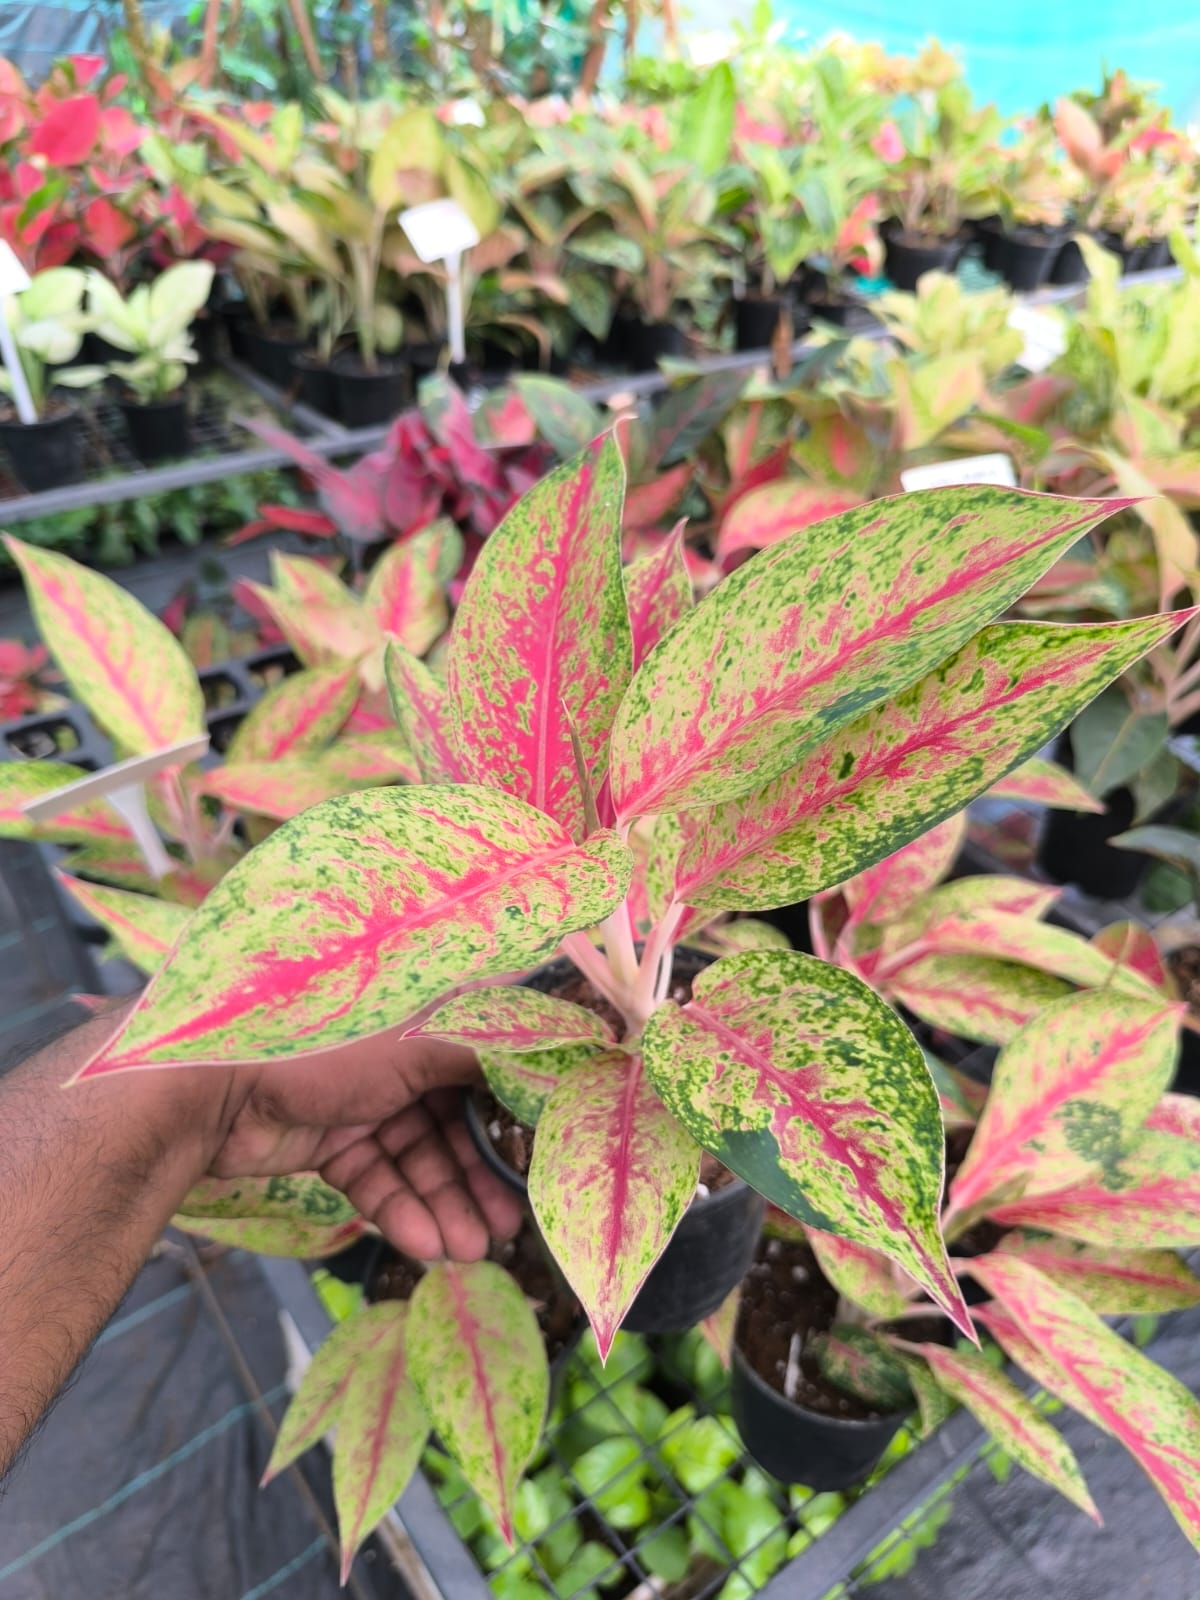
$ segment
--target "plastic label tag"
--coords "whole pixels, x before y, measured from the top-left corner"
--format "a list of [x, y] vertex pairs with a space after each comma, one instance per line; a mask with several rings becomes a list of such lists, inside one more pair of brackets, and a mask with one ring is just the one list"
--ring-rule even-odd
[[1048, 367], [1065, 352], [1067, 341], [1064, 327], [1058, 319], [1032, 307], [1017, 305], [1009, 312], [1007, 325], [1023, 335], [1025, 343], [1016, 363], [1033, 374], [1039, 373]]
[[906, 492], [924, 489], [979, 484], [987, 484], [1012, 488], [1018, 485], [1011, 456], [1000, 452], [946, 460], [909, 468], [900, 473], [901, 485]]
[[459, 202], [447, 198], [424, 203], [401, 212], [398, 220], [419, 259], [428, 264], [458, 255], [479, 243], [480, 237], [477, 229]]
[[11, 246], [5, 241], [0, 241], [0, 298], [26, 290], [30, 286], [31, 280], [29, 274], [16, 256]]

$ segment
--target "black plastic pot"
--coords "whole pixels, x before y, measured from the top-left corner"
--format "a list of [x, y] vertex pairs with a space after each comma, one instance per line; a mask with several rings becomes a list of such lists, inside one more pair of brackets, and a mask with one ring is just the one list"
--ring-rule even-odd
[[246, 357], [252, 368], [278, 388], [285, 390], [289, 388], [293, 379], [292, 360], [295, 355], [308, 348], [308, 341], [290, 324], [272, 324], [265, 328], [251, 323], [242, 330]]
[[198, 360], [194, 370], [203, 371], [211, 370], [216, 364], [219, 356], [219, 325], [217, 313], [209, 307], [202, 308], [189, 329]]
[[140, 461], [149, 464], [186, 455], [189, 447], [188, 416], [185, 396], [182, 392], [163, 401], [142, 404], [124, 397], [119, 401], [133, 450]]
[[761, 1233], [766, 1201], [740, 1179], [723, 1188], [693, 1200], [663, 1253], [650, 1272], [621, 1326], [635, 1333], [669, 1333], [686, 1331], [716, 1311], [750, 1268]]
[[248, 335], [253, 327], [253, 317], [249, 306], [242, 299], [223, 302], [218, 312], [219, 325], [223, 328], [231, 356], [236, 360], [246, 362], [249, 355]]
[[441, 342], [430, 340], [406, 345], [399, 352], [409, 365], [414, 386], [424, 377], [431, 375], [438, 370], [443, 346]]
[[336, 417], [338, 413], [338, 392], [336, 375], [330, 362], [311, 351], [300, 351], [292, 355], [292, 381], [295, 386], [297, 401], [329, 417]]
[[1181, 1027], [1180, 1032], [1180, 1048], [1175, 1074], [1170, 1087], [1173, 1092], [1200, 1099], [1200, 1035], [1187, 1027]]
[[781, 320], [787, 319], [789, 343], [807, 324], [807, 317], [802, 317], [797, 328], [796, 308], [790, 293], [775, 296], [749, 295], [735, 302], [735, 344], [738, 351], [768, 349], [773, 345]]
[[877, 324], [878, 319], [866, 304], [854, 298], [834, 296], [814, 296], [807, 301], [811, 321], [825, 322], [849, 331], [861, 331]]
[[1141, 248], [1143, 252], [1140, 264], [1140, 270], [1147, 271], [1164, 269], [1172, 264], [1173, 259], [1169, 240], [1165, 238], [1151, 241]]
[[683, 330], [671, 323], [648, 323], [639, 317], [619, 314], [614, 318], [604, 353], [605, 359], [626, 366], [635, 372], [651, 371], [663, 357], [682, 357], [688, 355], [688, 342]]
[[920, 277], [930, 271], [953, 272], [965, 247], [966, 239], [959, 235], [949, 239], [922, 236], [906, 237], [893, 225], [884, 229], [886, 275], [897, 289], [914, 291]]
[[380, 357], [375, 371], [365, 369], [357, 352], [335, 358], [333, 366], [339, 419], [348, 427], [364, 427], [388, 423], [402, 411], [409, 402], [411, 390], [409, 364], [401, 357]]
[[1108, 899], [1121, 899], [1135, 892], [1149, 867], [1149, 858], [1137, 852], [1112, 848], [1107, 841], [1132, 826], [1136, 800], [1130, 790], [1122, 787], [1105, 796], [1106, 812], [1098, 814], [1048, 809], [1037, 841], [1036, 862], [1046, 876], [1059, 883], [1072, 883], [1088, 894]]
[[984, 263], [990, 270], [999, 273], [1014, 291], [1028, 292], [1038, 289], [1045, 283], [1061, 250], [1063, 239], [1062, 230], [1038, 227], [1019, 228], [1010, 233], [998, 222], [983, 224], [979, 231], [983, 246]]
[[1058, 286], [1067, 286], [1086, 282], [1090, 275], [1079, 246], [1074, 238], [1069, 238], [1061, 245], [1048, 276], [1048, 282]]
[[802, 1484], [818, 1491], [840, 1490], [859, 1483], [869, 1476], [909, 1413], [890, 1413], [869, 1421], [822, 1416], [789, 1401], [755, 1372], [735, 1345], [731, 1365], [731, 1411], [746, 1448], [764, 1470], [786, 1484]]
[[77, 482], [82, 475], [83, 447], [82, 419], [75, 409], [66, 409], [58, 414], [28, 425], [16, 419], [0, 419], [0, 441], [20, 482], [28, 492], [34, 493]]

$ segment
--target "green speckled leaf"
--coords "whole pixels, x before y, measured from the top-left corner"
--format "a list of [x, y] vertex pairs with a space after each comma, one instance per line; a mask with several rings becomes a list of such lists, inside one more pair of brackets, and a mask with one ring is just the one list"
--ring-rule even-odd
[[905, 1368], [883, 1338], [859, 1326], [835, 1323], [830, 1332], [815, 1337], [808, 1349], [826, 1379], [846, 1392], [883, 1412], [902, 1410], [911, 1406], [913, 1398]]
[[190, 908], [146, 895], [88, 883], [58, 873], [58, 880], [77, 903], [111, 935], [126, 958], [148, 975], [158, 970], [192, 915]]
[[358, 1325], [358, 1342], [348, 1384], [337, 1405], [337, 1435], [334, 1454], [333, 1484], [342, 1556], [341, 1580], [344, 1585], [356, 1550], [405, 1489], [419, 1461], [431, 1425], [410, 1373], [408, 1347], [413, 1314], [411, 1306], [387, 1301], [355, 1315], [346, 1326]]
[[341, 1192], [326, 1183], [315, 1172], [284, 1176], [224, 1179], [204, 1178], [190, 1190], [180, 1206], [180, 1213], [191, 1217], [226, 1219], [248, 1218], [293, 1219], [330, 1225], [348, 1222], [357, 1216], [354, 1206]]
[[886, 1318], [901, 1315], [911, 1304], [904, 1294], [905, 1285], [912, 1285], [884, 1255], [867, 1247], [814, 1228], [807, 1228], [806, 1234], [822, 1272], [839, 1293], [875, 1317]]
[[641, 1056], [614, 1049], [570, 1069], [542, 1110], [529, 1177], [529, 1198], [543, 1236], [588, 1315], [603, 1360], [628, 1309], [691, 1202], [698, 1182], [700, 1153], [694, 1141], [667, 1110], [647, 1080]]
[[935, 1344], [923, 1344], [919, 1351], [943, 1389], [971, 1412], [984, 1429], [1027, 1471], [1056, 1489], [1099, 1523], [1101, 1519], [1070, 1446], [1013, 1382], [980, 1355], [952, 1351]]
[[1110, 991], [1076, 995], [1050, 1005], [1005, 1047], [996, 1063], [990, 1092], [968, 1151], [950, 1189], [951, 1210], [960, 1213], [972, 1211], [1001, 1190], [1029, 1195], [1062, 1189], [1114, 1167], [1169, 1083], [1174, 1070], [1177, 1023], [1174, 1008]]
[[343, 1223], [325, 1224], [290, 1218], [197, 1218], [180, 1212], [171, 1221], [179, 1229], [224, 1245], [262, 1255], [307, 1260], [321, 1259], [344, 1251], [367, 1231], [367, 1224], [359, 1217]]
[[529, 987], [518, 987], [476, 989], [451, 999], [410, 1032], [432, 1035], [474, 1048], [490, 1046], [505, 1052], [541, 1051], [554, 1046], [588, 1044], [606, 1045], [615, 1041], [612, 1027], [593, 1011]]
[[1200, 1302], [1200, 1282], [1175, 1250], [1126, 1250], [1098, 1247], [1071, 1240], [1019, 1231], [1006, 1234], [996, 1246], [997, 1253], [1015, 1255], [1031, 1263], [1048, 1278], [1066, 1287], [1094, 1311], [1102, 1315], [1158, 1314], [1186, 1308]]
[[62, 871], [70, 876], [94, 881], [142, 894], [154, 894], [157, 887], [166, 892], [161, 883], [156, 882], [135, 845], [122, 846], [118, 843], [109, 846], [91, 845], [73, 851], [61, 860]]
[[0, 838], [24, 840], [36, 839], [59, 843], [81, 843], [107, 845], [132, 844], [132, 835], [122, 818], [105, 800], [94, 800], [77, 805], [46, 822], [34, 823], [21, 810], [22, 804], [88, 776], [87, 770], [68, 763], [53, 761], [7, 761], [0, 762]]
[[76, 698], [82, 702], [125, 755], [149, 754], [205, 732], [203, 696], [197, 676], [181, 645], [166, 627], [119, 585], [60, 554], [26, 545], [5, 535], [6, 547], [21, 571], [39, 631]]
[[528, 968], [550, 955], [567, 932], [597, 923], [619, 903], [628, 886], [632, 860], [627, 849], [606, 832], [576, 846], [557, 823], [495, 789], [463, 788], [378, 789], [325, 802], [282, 826], [221, 880], [198, 909], [173, 957], [144, 994], [122, 1029], [80, 1076], [140, 1065], [277, 1059], [395, 1027], [465, 981]]
[[937, 1218], [942, 1186], [944, 1138], [937, 1094], [914, 1038], [901, 1020], [856, 976], [799, 953], [751, 952], [720, 960], [697, 978], [687, 1007], [666, 1006], [653, 1014], [643, 1036], [647, 1071], [660, 1096], [698, 1142], [775, 1204], [807, 1224], [879, 1250], [906, 1269], [967, 1333], [971, 1325], [942, 1245]]
[[1070, 985], [1060, 979], [1014, 963], [973, 956], [933, 955], [912, 962], [887, 981], [887, 994], [928, 1023], [965, 1038], [991, 1044], [1005, 1044], [1043, 1008], [1071, 993]]
[[1104, 802], [1095, 798], [1074, 775], [1056, 763], [1040, 757], [1033, 757], [1009, 773], [989, 790], [992, 796], [1019, 800], [1064, 809], [1102, 814], [1106, 808]]
[[[726, 802], [706, 814], [679, 861], [676, 892], [682, 902], [710, 909], [755, 909], [797, 901], [861, 872], [961, 809], [1043, 745], [1103, 687], [1178, 626], [1172, 616], [1091, 628], [1014, 622], [990, 627], [910, 688], [837, 731], [797, 765], [754, 794]], [[884, 920], [897, 909], [879, 907], [871, 919]]]
[[515, 1282], [496, 1264], [484, 1262], [465, 1265], [448, 1263], [431, 1268], [418, 1285], [411, 1302], [408, 1348], [412, 1374], [439, 1439], [495, 1518], [505, 1539], [512, 1544], [514, 1499], [520, 1475], [537, 1446], [548, 1399], [549, 1373], [542, 1338], [535, 1316]]
[[364, 1314], [353, 1316], [333, 1329], [315, 1352], [282, 1419], [262, 1482], [263, 1487], [306, 1451], [321, 1440], [337, 1423], [343, 1401], [362, 1350], [378, 1340], [382, 1334], [381, 1318]]
[[901, 693], [959, 650], [981, 627], [995, 618], [1088, 529], [1122, 505], [1120, 501], [1073, 501], [982, 486], [933, 490], [874, 503], [814, 525], [754, 557], [714, 589], [647, 657], [622, 700], [612, 734], [612, 788], [620, 820], [725, 801], [761, 788], [882, 699]]
[[596, 1053], [594, 1047], [585, 1045], [515, 1053], [487, 1050], [478, 1051], [481, 1068], [489, 1088], [495, 1097], [528, 1129], [536, 1127], [547, 1100], [565, 1074], [591, 1060]]
[[1124, 1444], [1153, 1482], [1189, 1540], [1200, 1549], [1200, 1405], [1180, 1382], [1106, 1326], [1079, 1298], [1016, 1257], [991, 1254], [973, 1262], [973, 1273], [1001, 1304], [981, 1309], [980, 1316], [1005, 1349], [1036, 1381]]
[[698, 933], [687, 936], [689, 945], [717, 956], [729, 955], [745, 950], [787, 950], [793, 948], [786, 934], [772, 924], [756, 918], [744, 917], [711, 924]]
[[611, 433], [533, 486], [483, 545], [457, 612], [447, 654], [447, 682], [465, 769], [476, 781], [498, 787], [556, 818], [577, 838], [584, 826], [584, 807], [571, 733], [577, 733], [586, 769], [596, 791], [604, 778], [611, 721], [632, 672], [632, 642], [621, 569], [620, 528], [625, 467]]
[[272, 761], [322, 748], [341, 730], [354, 705], [359, 689], [357, 672], [351, 667], [312, 668], [294, 674], [271, 688], [252, 708], [235, 733], [225, 757], [228, 764]]
[[924, 1361], [895, 1350], [896, 1356], [903, 1364], [912, 1392], [916, 1397], [920, 1422], [920, 1434], [922, 1438], [929, 1437], [951, 1413], [954, 1408], [950, 1398], [933, 1377], [928, 1365]]
[[393, 641], [386, 648], [384, 666], [389, 698], [397, 724], [425, 783], [460, 781], [463, 776], [462, 764], [455, 742], [452, 714], [445, 689], [427, 665]]

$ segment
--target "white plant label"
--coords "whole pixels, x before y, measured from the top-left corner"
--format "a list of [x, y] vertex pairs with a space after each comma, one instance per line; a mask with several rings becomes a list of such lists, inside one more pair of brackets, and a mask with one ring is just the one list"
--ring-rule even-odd
[[1018, 486], [1012, 458], [1003, 451], [936, 462], [906, 469], [900, 473], [901, 486], [907, 492], [925, 489], [978, 484], [985, 484], [1011, 488]]
[[1034, 375], [1047, 368], [1065, 352], [1067, 340], [1064, 326], [1058, 318], [1030, 306], [1018, 305], [1012, 308], [1007, 319], [1008, 326], [1022, 334], [1025, 343], [1016, 363]]
[[5, 241], [0, 240], [0, 298], [20, 293], [29, 287], [31, 282], [30, 276], [15, 254], [11, 246]]
[[470, 98], [461, 98], [450, 103], [449, 111], [450, 119], [454, 125], [465, 126], [484, 127], [486, 122], [485, 116], [478, 102]]
[[459, 201], [447, 198], [431, 201], [408, 209], [400, 213], [398, 220], [415, 253], [422, 262], [429, 264], [457, 255], [479, 243], [480, 234]]
[[7, 241], [0, 241], [0, 354], [9, 377], [14, 404], [21, 423], [28, 426], [37, 422], [37, 414], [8, 319], [8, 300], [10, 296], [25, 291], [30, 285], [30, 277]]
[[23, 803], [21, 809], [32, 821], [47, 821], [83, 802], [99, 798], [105, 799], [128, 825], [150, 872], [157, 880], [166, 876], [179, 865], [167, 852], [148, 812], [144, 786], [148, 779], [169, 768], [181, 766], [204, 755], [209, 748], [209, 737], [202, 735], [173, 745], [148, 755], [130, 758]]

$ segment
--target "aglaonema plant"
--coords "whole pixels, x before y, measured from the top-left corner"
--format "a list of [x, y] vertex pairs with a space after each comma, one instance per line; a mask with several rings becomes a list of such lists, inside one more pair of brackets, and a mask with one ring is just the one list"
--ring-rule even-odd
[[[445, 682], [399, 645], [386, 653], [393, 708], [422, 782], [331, 799], [284, 824], [227, 874], [196, 911], [136, 1008], [81, 1076], [138, 1068], [287, 1060], [376, 1032], [424, 1032], [478, 1046], [492, 1091], [537, 1130], [528, 1189], [540, 1230], [590, 1317], [602, 1355], [696, 1192], [702, 1148], [804, 1223], [890, 1257], [967, 1333], [972, 1327], [937, 1228], [945, 1149], [936, 1089], [908, 1028], [860, 978], [815, 958], [776, 948], [737, 950], [702, 972], [686, 1005], [670, 998], [674, 948], [726, 915], [791, 902], [849, 878], [937, 823], [1031, 756], [1109, 680], [1181, 623], [1177, 615], [1080, 628], [992, 620], [1112, 506], [975, 486], [880, 502], [808, 528], [753, 558], [693, 608], [678, 538], [627, 570], [620, 563], [624, 463], [610, 434], [535, 485], [480, 550], [445, 648]], [[408, 1352], [430, 1420], [495, 1508], [497, 1471], [528, 1459], [528, 1406], [508, 1416], [474, 1398], [470, 1421]], [[556, 997], [499, 983], [563, 951], [616, 1011], [620, 1026]], [[475, 1350], [477, 1327], [462, 1269], [441, 1267], [439, 1360]]]
[[[1122, 1442], [1149, 1476], [1189, 1539], [1200, 1546], [1200, 1405], [1181, 1383], [1105, 1324], [1105, 1316], [1168, 1313], [1200, 1302], [1200, 1282], [1176, 1252], [1200, 1241], [1200, 1119], [1195, 1100], [1164, 1092], [1174, 1070], [1176, 1007], [1161, 995], [1156, 1001], [1110, 991], [1067, 996], [1048, 1005], [1004, 1046], [977, 1122], [966, 1097], [959, 1098], [953, 1121], [970, 1139], [951, 1184], [941, 1223], [955, 1269], [985, 1292], [971, 1314], [1034, 1382]], [[1016, 1383], [981, 1354], [929, 1337], [928, 1300], [880, 1254], [813, 1231], [808, 1237], [824, 1273], [840, 1292], [839, 1321], [809, 1352], [830, 1380], [887, 1411], [917, 1401], [926, 1432], [961, 1402], [1016, 1461], [1100, 1521], [1079, 1465], [1068, 1444]]]

